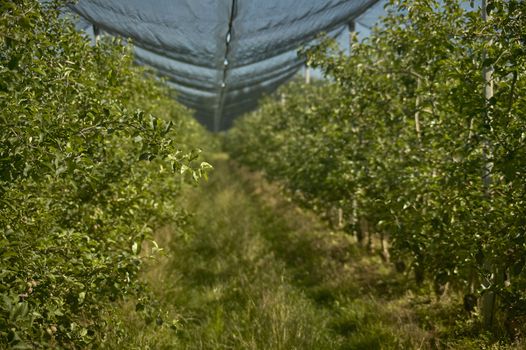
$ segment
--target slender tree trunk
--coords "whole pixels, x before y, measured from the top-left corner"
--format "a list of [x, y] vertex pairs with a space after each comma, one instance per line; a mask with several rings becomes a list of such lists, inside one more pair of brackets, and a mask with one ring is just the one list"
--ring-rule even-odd
[[361, 227], [359, 227], [358, 212], [358, 202], [356, 198], [353, 198], [352, 203], [352, 218], [351, 222], [353, 229], [355, 235], [358, 243], [361, 244], [363, 239], [363, 236], [361, 231]]
[[340, 230], [344, 227], [343, 210], [341, 207], [338, 207], [338, 227]]
[[390, 257], [388, 245], [388, 242], [384, 231], [381, 231], [380, 235], [381, 243], [381, 250], [380, 255], [383, 261], [388, 263], [390, 261]]

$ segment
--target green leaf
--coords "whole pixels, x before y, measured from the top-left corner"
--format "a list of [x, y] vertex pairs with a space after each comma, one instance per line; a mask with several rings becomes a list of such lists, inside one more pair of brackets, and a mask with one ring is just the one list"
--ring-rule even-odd
[[20, 60], [20, 57], [18, 56], [13, 56], [9, 61], [7, 65], [7, 67], [11, 70], [16, 70], [14, 69], [18, 68], [18, 64]]

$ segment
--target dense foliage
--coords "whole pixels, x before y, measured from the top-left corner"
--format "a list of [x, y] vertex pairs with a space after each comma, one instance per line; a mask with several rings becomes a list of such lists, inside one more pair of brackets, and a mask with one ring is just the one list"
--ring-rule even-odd
[[[132, 293], [140, 300], [146, 298], [137, 279], [142, 260], [152, 252], [140, 253], [143, 243], [158, 225], [181, 221], [185, 216], [176, 202], [184, 182], [194, 183], [210, 165], [197, 162], [199, 152], [187, 144], [199, 141], [203, 133], [184, 108], [173, 101], [168, 90], [150, 73], [133, 65], [130, 49], [111, 39], [102, 40], [96, 46], [76, 31], [70, 20], [58, 14], [59, 3], [47, 2], [43, 6], [36, 0], [2, 1], [0, 7], [0, 348], [76, 348], [99, 347], [104, 343], [107, 328], [118, 334], [110, 320], [113, 303]], [[153, 311], [143, 303], [138, 303], [137, 311]], [[147, 314], [147, 319], [155, 318], [156, 314]]]
[[239, 121], [227, 136], [227, 147], [237, 159], [255, 169], [263, 170], [270, 178], [280, 180], [292, 196], [305, 205], [321, 212], [331, 212], [335, 208], [342, 208], [347, 229], [361, 236], [371, 231], [389, 239], [391, 256], [400, 270], [410, 268], [419, 282], [430, 281], [440, 296], [447, 285], [464, 293], [465, 309], [472, 311], [477, 298], [485, 326], [498, 324], [514, 336], [524, 335], [523, 322], [526, 318], [526, 132], [526, 2], [517, 0], [488, 2], [487, 18], [464, 1], [398, 0], [390, 3], [387, 16], [371, 36], [362, 41], [353, 40], [350, 54], [346, 54], [330, 40], [304, 50], [309, 64], [322, 69], [329, 81], [310, 85], [294, 83], [280, 91], [281, 99], [266, 98], [258, 111]]

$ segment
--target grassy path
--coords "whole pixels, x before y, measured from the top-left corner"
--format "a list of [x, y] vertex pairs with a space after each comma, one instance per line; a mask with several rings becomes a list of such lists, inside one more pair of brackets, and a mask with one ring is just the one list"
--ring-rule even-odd
[[[437, 344], [433, 336], [438, 326], [419, 318], [418, 313], [409, 310], [421, 301], [400, 285], [409, 283], [406, 277], [395, 275], [376, 258], [365, 254], [342, 233], [332, 232], [312, 215], [299, 209], [280, 196], [278, 191], [255, 175], [241, 169], [224, 157], [214, 160], [215, 169], [209, 181], [188, 194], [187, 210], [195, 214], [191, 219], [192, 234], [184, 237], [169, 229], [159, 233], [160, 245], [166, 247], [166, 256], [151, 266], [146, 276], [153, 283], [155, 294], [166, 311], [165, 319], [174, 319], [172, 323], [167, 322], [161, 327], [144, 327], [130, 315], [131, 334], [136, 348], [145, 349], [396, 349], [434, 348]], [[426, 305], [426, 314], [430, 316], [430, 307]]]

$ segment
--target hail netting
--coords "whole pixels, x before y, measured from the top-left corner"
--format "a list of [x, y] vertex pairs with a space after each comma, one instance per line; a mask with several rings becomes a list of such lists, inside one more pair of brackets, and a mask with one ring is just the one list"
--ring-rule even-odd
[[70, 8], [87, 21], [108, 33], [134, 39], [136, 62], [156, 68], [178, 92], [178, 99], [184, 104], [196, 110], [196, 117], [212, 130], [220, 130], [228, 128], [235, 117], [255, 107], [257, 100], [262, 94], [271, 92], [294, 75], [303, 63], [296, 53], [298, 47], [311, 40], [320, 32], [324, 31], [334, 36], [344, 29], [346, 25], [379, 0], [149, 0], [80, 0]]

